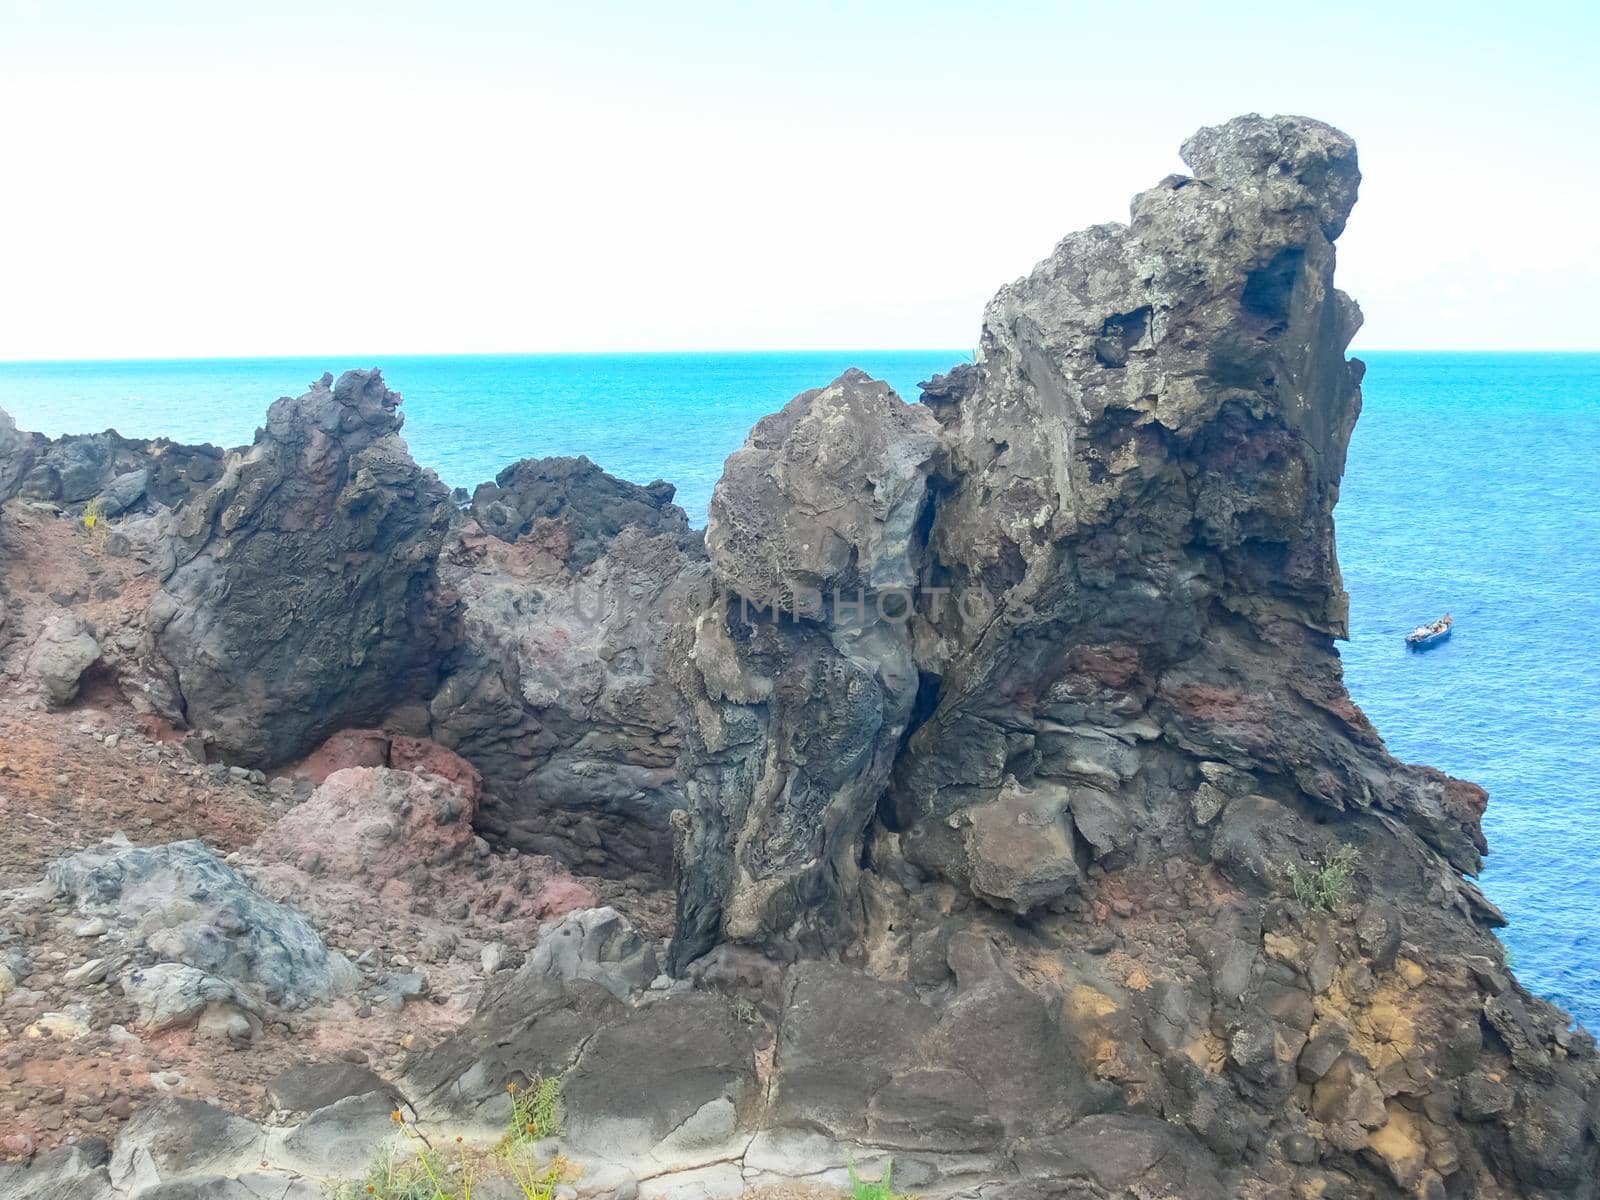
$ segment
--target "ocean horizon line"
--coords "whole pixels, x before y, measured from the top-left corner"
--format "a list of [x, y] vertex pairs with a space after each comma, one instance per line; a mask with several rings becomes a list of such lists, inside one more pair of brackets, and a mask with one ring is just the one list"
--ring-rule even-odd
[[[140, 364], [302, 362], [323, 359], [341, 359], [379, 366], [389, 361], [518, 359], [541, 360], [720, 357], [772, 357], [810, 355], [888, 354], [895, 355], [953, 354], [955, 361], [973, 361], [973, 350], [939, 346], [821, 347], [785, 348], [708, 348], [616, 350], [490, 350], [423, 352], [320, 351], [287, 353], [111, 356], [72, 358], [0, 358], [0, 369], [84, 366], [123, 366]], [[1346, 352], [1356, 358], [1371, 354], [1466, 357], [1597, 356], [1600, 348], [1498, 348], [1494, 349], [1389, 347], [1355, 347]]]

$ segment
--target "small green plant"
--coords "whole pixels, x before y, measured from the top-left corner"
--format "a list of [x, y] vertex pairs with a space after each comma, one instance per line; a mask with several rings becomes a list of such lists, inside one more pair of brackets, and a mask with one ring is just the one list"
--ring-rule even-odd
[[731, 1013], [734, 1019], [743, 1024], [754, 1024], [757, 1018], [757, 1011], [755, 1005], [747, 997], [739, 996], [730, 999], [729, 1004]]
[[564, 1157], [558, 1156], [549, 1163], [542, 1166], [521, 1154], [513, 1154], [507, 1160], [512, 1179], [526, 1200], [552, 1200], [556, 1186], [569, 1176], [569, 1165]]
[[89, 502], [83, 513], [82, 521], [85, 528], [92, 531], [107, 519], [104, 504], [98, 497]]
[[1293, 864], [1288, 871], [1296, 900], [1306, 907], [1331, 913], [1342, 907], [1350, 899], [1359, 855], [1353, 846], [1342, 846], [1320, 865], [1306, 871]]
[[385, 1147], [377, 1152], [364, 1178], [344, 1183], [336, 1193], [338, 1200], [471, 1200], [471, 1179], [465, 1182], [465, 1190], [458, 1198], [455, 1192], [445, 1192], [438, 1182], [445, 1168], [430, 1151], [425, 1151], [415, 1159], [401, 1157], [391, 1148]]
[[561, 1083], [560, 1078], [536, 1076], [531, 1084], [525, 1089], [513, 1081], [506, 1086], [511, 1099], [512, 1111], [507, 1133], [502, 1140], [502, 1148], [509, 1150], [528, 1142], [559, 1136], [562, 1131], [560, 1123], [560, 1103]]
[[852, 1157], [847, 1163], [852, 1196], [852, 1200], [908, 1200], [893, 1191], [892, 1184], [892, 1172], [893, 1162], [892, 1157], [885, 1161], [884, 1173], [878, 1181], [867, 1181], [859, 1177]]
[[400, 1128], [407, 1142], [416, 1149], [415, 1157], [401, 1156], [390, 1146], [382, 1147], [376, 1154], [363, 1179], [342, 1183], [334, 1194], [337, 1200], [472, 1200], [477, 1169], [477, 1154], [464, 1146], [462, 1137], [456, 1137], [455, 1163], [433, 1148], [424, 1135], [407, 1123], [404, 1113], [397, 1108], [390, 1117]]

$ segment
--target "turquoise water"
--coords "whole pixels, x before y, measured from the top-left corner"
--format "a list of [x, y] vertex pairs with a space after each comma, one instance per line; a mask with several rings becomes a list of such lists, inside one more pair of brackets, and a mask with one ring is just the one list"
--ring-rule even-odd
[[660, 477], [678, 486], [677, 501], [701, 524], [724, 459], [741, 445], [751, 426], [803, 390], [824, 385], [853, 365], [891, 383], [906, 399], [915, 400], [918, 382], [947, 369], [961, 356], [950, 351], [824, 352], [770, 354], [551, 355], [152, 361], [0, 364], [0, 404], [25, 428], [54, 435], [113, 427], [127, 437], [166, 436], [182, 442], [210, 442], [228, 447], [248, 443], [273, 398], [303, 392], [322, 372], [381, 365], [388, 385], [404, 395], [405, 436], [417, 461], [435, 469], [445, 482], [470, 489], [521, 457], [584, 454], [612, 473], [643, 483]]
[[[1504, 933], [1526, 984], [1600, 1027], [1600, 918], [1593, 903], [1600, 864], [1600, 663], [1591, 641], [1600, 637], [1600, 355], [1371, 354], [1365, 386], [1366, 406], [1353, 440], [1338, 518], [1341, 560], [1352, 601], [1352, 640], [1341, 648], [1350, 688], [1399, 756], [1478, 781], [1492, 793], [1485, 823], [1493, 852], [1482, 882], [1513, 921]], [[472, 486], [521, 456], [585, 453], [610, 471], [643, 482], [660, 476], [678, 484], [680, 501], [700, 522], [722, 464], [757, 418], [856, 364], [914, 399], [916, 382], [960, 359], [958, 351], [771, 354], [381, 358], [389, 384], [406, 395], [406, 435], [417, 458], [453, 485]], [[375, 360], [264, 360], [0, 365], [0, 402], [24, 427], [53, 434], [115, 427], [124, 434], [236, 445], [249, 441], [271, 398], [300, 391], [315, 376]], [[1448, 610], [1458, 621], [1451, 641], [1425, 654], [1406, 654], [1401, 639], [1409, 627]]]

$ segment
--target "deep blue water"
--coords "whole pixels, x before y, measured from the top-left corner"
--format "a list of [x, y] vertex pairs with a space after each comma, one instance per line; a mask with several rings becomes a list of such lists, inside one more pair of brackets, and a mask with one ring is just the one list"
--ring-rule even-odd
[[[1369, 353], [1365, 410], [1356, 431], [1337, 517], [1341, 560], [1352, 601], [1352, 639], [1342, 649], [1350, 689], [1398, 754], [1482, 783], [1492, 794], [1486, 824], [1492, 851], [1483, 886], [1513, 920], [1504, 935], [1526, 984], [1600, 1028], [1600, 914], [1595, 903], [1600, 844], [1600, 604], [1600, 355], [1389, 353]], [[416, 457], [453, 485], [472, 486], [521, 456], [586, 453], [609, 471], [641, 481], [666, 477], [698, 523], [723, 464], [757, 418], [853, 364], [887, 380], [910, 400], [917, 382], [961, 359], [957, 351], [410, 358], [382, 358], [389, 384], [406, 395], [406, 436]], [[116, 427], [123, 435], [247, 443], [272, 398], [299, 391], [322, 371], [374, 364], [366, 358], [0, 365], [0, 402], [24, 427], [53, 434]], [[1401, 639], [1409, 627], [1449, 610], [1457, 619], [1451, 641], [1425, 654], [1406, 654]]]

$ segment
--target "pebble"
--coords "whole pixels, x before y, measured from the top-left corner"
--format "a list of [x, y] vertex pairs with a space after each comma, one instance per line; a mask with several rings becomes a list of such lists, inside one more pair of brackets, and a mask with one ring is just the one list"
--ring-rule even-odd
[[76, 1013], [64, 1012], [44, 1012], [39, 1019], [24, 1030], [24, 1036], [33, 1039], [43, 1039], [51, 1037], [57, 1037], [65, 1039], [76, 1039], [86, 1035], [89, 1031], [87, 1021]]
[[104, 745], [110, 749], [115, 749], [120, 743], [121, 738], [119, 734], [113, 733], [107, 735], [104, 739]]
[[105, 935], [108, 929], [107, 923], [103, 918], [95, 917], [77, 926], [74, 930], [75, 935], [81, 938], [97, 938]]
[[75, 987], [97, 983], [105, 979], [109, 969], [108, 962], [104, 958], [89, 959], [82, 964], [63, 973], [62, 978], [63, 983]]

